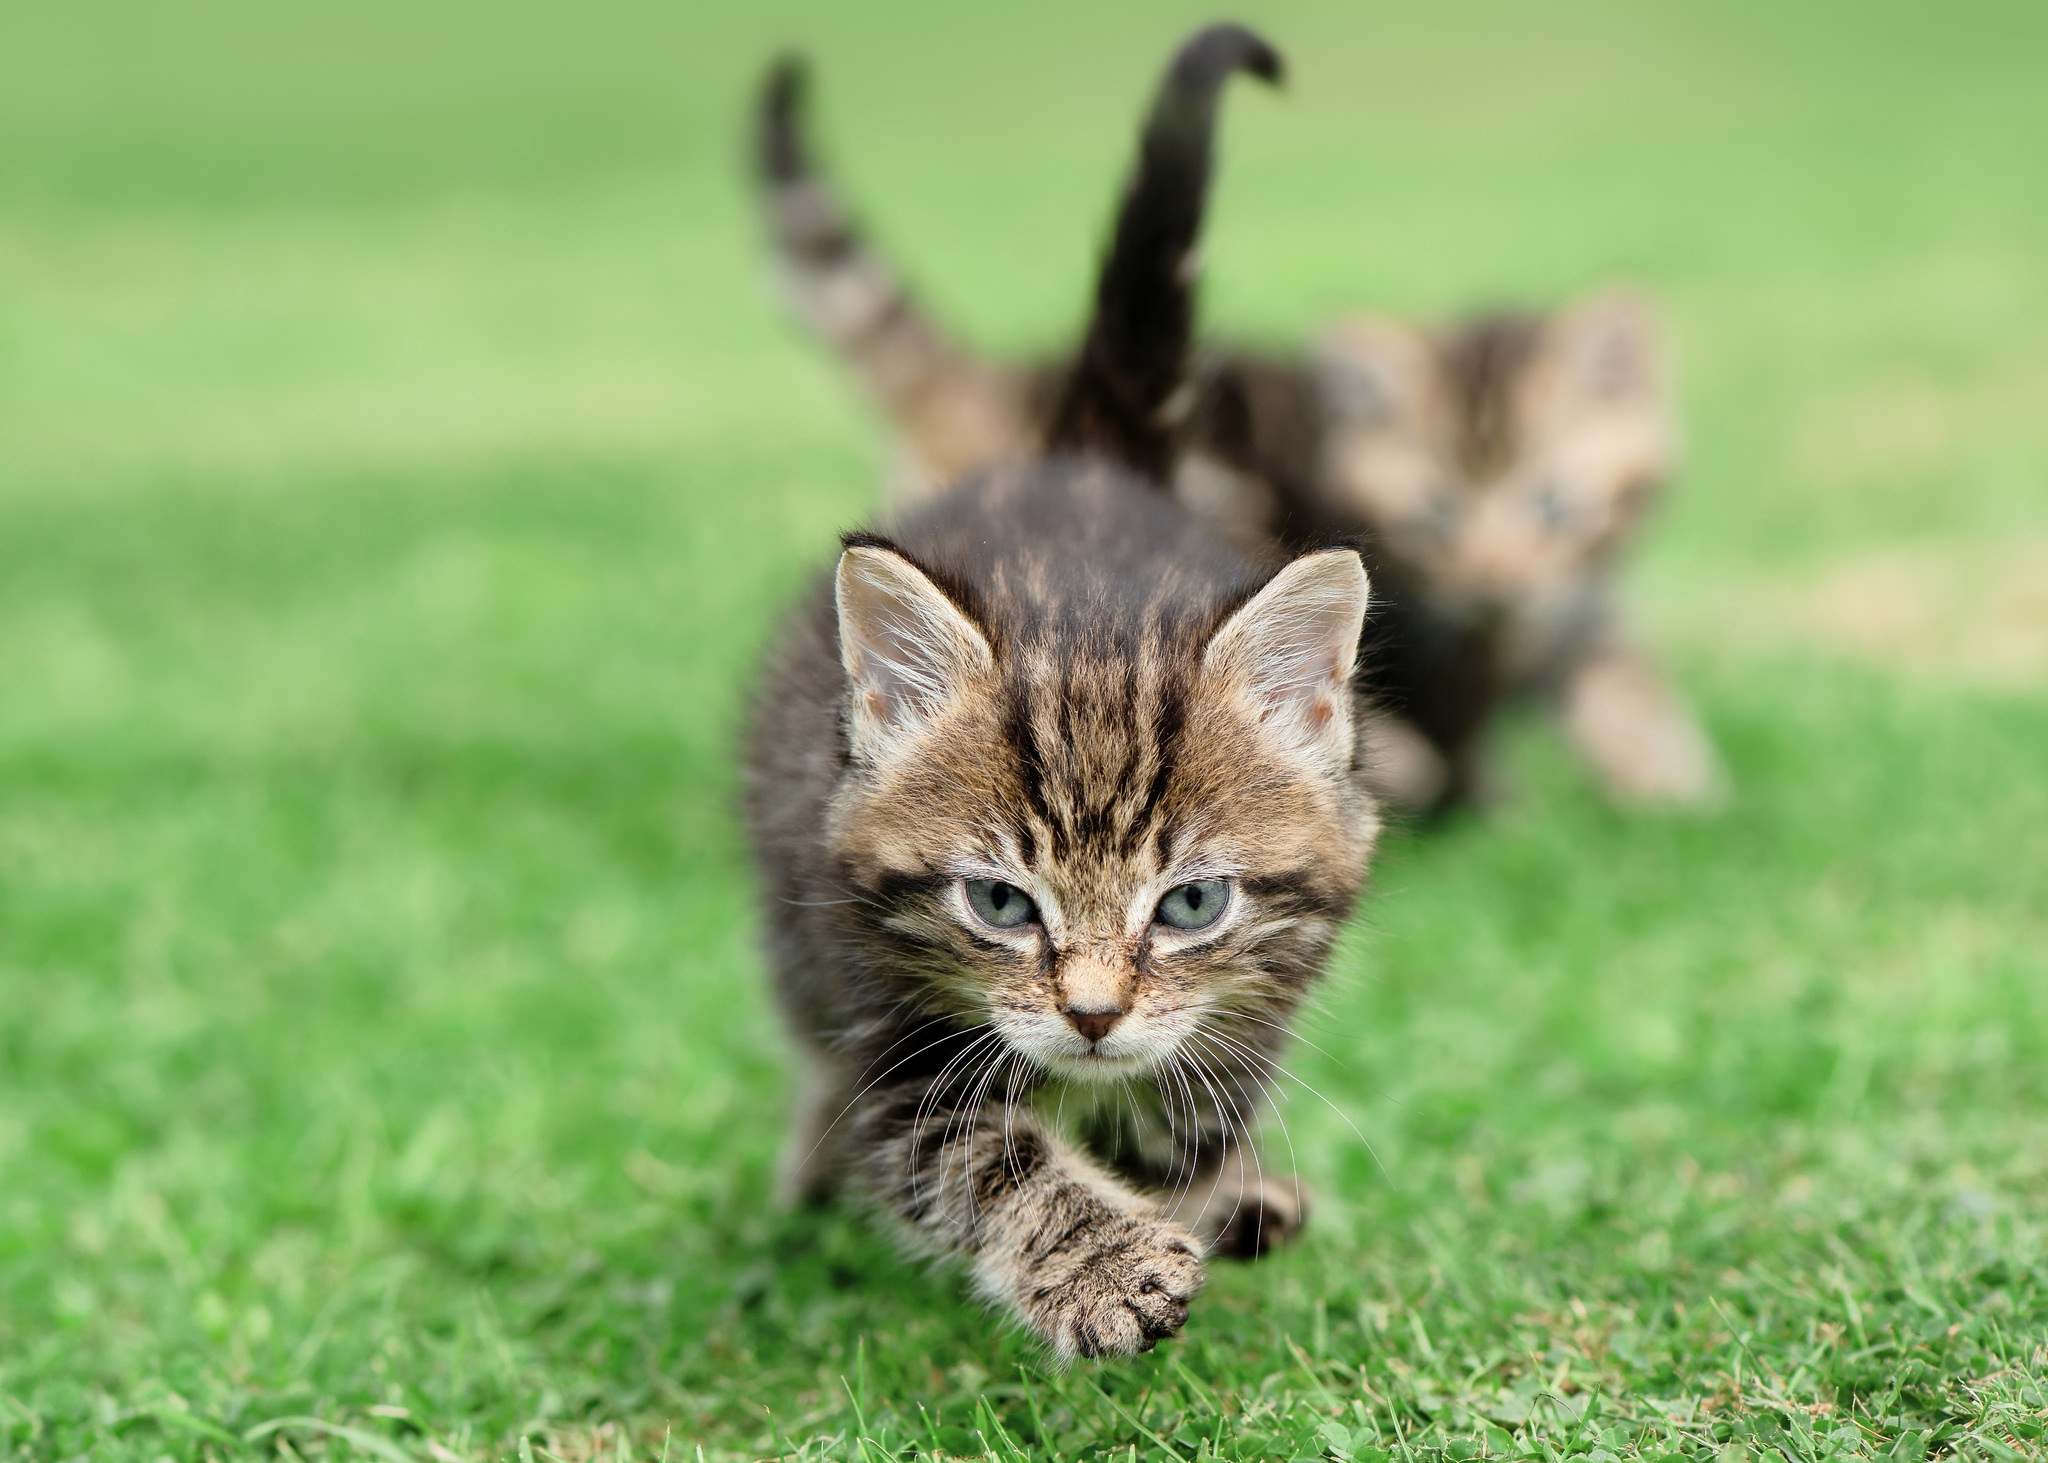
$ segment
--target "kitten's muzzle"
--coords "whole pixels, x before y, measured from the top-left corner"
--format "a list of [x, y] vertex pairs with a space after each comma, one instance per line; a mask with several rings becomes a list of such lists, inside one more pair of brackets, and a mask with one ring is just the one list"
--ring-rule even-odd
[[1099, 1009], [1085, 1009], [1077, 1005], [1069, 1004], [1062, 1009], [1063, 1016], [1088, 1042], [1098, 1042], [1108, 1035], [1125, 1013], [1121, 1006], [1110, 1006]]
[[1060, 1014], [1091, 1044], [1102, 1041], [1129, 1010], [1133, 997], [1133, 973], [1126, 962], [1115, 952], [1093, 947], [1070, 953], [1059, 964], [1057, 990]]

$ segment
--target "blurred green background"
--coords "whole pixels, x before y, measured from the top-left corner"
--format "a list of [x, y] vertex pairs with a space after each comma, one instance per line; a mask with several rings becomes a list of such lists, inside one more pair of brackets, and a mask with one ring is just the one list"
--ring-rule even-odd
[[875, 499], [881, 438], [850, 384], [778, 318], [738, 165], [747, 91], [771, 48], [800, 40], [819, 63], [822, 134], [849, 190], [930, 299], [989, 347], [1049, 346], [1072, 331], [1140, 103], [1171, 42], [1210, 12], [1177, 5], [754, 7], [157, 6], [98, 0], [0, 14], [0, 1454], [29, 1458], [909, 1456], [1339, 1458], [2039, 1455], [2048, 1378], [2048, 11], [2035, 4], [1267, 4], [1244, 11], [1290, 53], [1289, 91], [1232, 96], [1207, 259], [1211, 329], [1285, 343], [1346, 307], [1436, 312], [1634, 278], [1667, 302], [1682, 355], [1690, 462], [1629, 587], [1732, 762], [1738, 794], [1713, 820], [1626, 819], [1606, 811], [1540, 727], [1509, 734], [1521, 798], [1497, 817], [1388, 847], [1374, 900], [1299, 1051], [1287, 1133], [1320, 1208], [1300, 1250], [1216, 1275], [1184, 1339], [1134, 1363], [1055, 1376], [973, 1304], [848, 1215], [781, 1220], [765, 1204], [788, 1067], [763, 991], [733, 794], [737, 709], [772, 616]]

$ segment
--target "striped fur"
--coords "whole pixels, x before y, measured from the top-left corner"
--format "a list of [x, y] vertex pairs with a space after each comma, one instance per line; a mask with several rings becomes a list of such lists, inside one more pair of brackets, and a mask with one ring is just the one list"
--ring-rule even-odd
[[763, 81], [756, 118], [754, 169], [785, 295], [800, 320], [850, 361], [906, 440], [892, 498], [901, 507], [995, 460], [1081, 446], [1097, 447], [1157, 481], [1171, 476], [1182, 445], [1179, 431], [1198, 276], [1196, 242], [1212, 169], [1214, 120], [1222, 86], [1237, 71], [1277, 84], [1284, 70], [1279, 53], [1242, 26], [1221, 23], [1198, 32], [1175, 54], [1153, 98], [1098, 282], [1089, 328], [1071, 362], [1019, 370], [983, 361], [961, 345], [910, 294], [893, 268], [869, 246], [811, 154], [804, 122], [809, 87], [807, 66], [796, 54], [778, 58]]
[[[1147, 176], [1148, 144], [1117, 233], [1186, 242], [1111, 255], [1096, 313], [1125, 323], [1101, 329], [1102, 359], [1079, 378], [1061, 453], [994, 467], [844, 545], [836, 572], [793, 617], [771, 660], [752, 713], [746, 783], [772, 967], [809, 1082], [785, 1167], [791, 1195], [817, 1198], [847, 1186], [878, 1204], [920, 1248], [964, 1260], [977, 1286], [1066, 1358], [1142, 1351], [1183, 1325], [1209, 1249], [1253, 1254], [1301, 1221], [1294, 1185], [1265, 1175], [1250, 1134], [1274, 1081], [1287, 1027], [1359, 895], [1380, 822], [1361, 767], [1354, 671], [1368, 584], [1353, 551], [1249, 557], [1226, 545], [1157, 487], [1158, 458], [1144, 428], [1181, 384], [1187, 324], [1171, 310], [1129, 309], [1125, 291], [1157, 299], [1153, 268], [1177, 268], [1199, 220], [1206, 167]], [[1217, 55], [1249, 67], [1271, 51], [1233, 27], [1201, 33], [1185, 48], [1213, 106]], [[1200, 894], [1203, 924], [1168, 911], [1188, 890]]]
[[[756, 708], [748, 807], [767, 882], [769, 943], [784, 1002], [821, 1084], [792, 1143], [793, 1190], [817, 1196], [852, 1178], [899, 1217], [924, 1247], [968, 1256], [979, 1283], [1066, 1356], [1136, 1349], [1177, 1326], [1205, 1244], [1250, 1253], [1290, 1231], [1301, 1215], [1291, 1183], [1267, 1180], [1247, 1145], [1290, 1023], [1358, 895], [1379, 822], [1354, 749], [1323, 758], [1272, 728], [1258, 681], [1208, 653], [1269, 573], [1220, 545], [1164, 496], [1110, 465], [1075, 459], [994, 471], [849, 550], [891, 553], [916, 566], [984, 635], [992, 660], [899, 755], [864, 761], [852, 732], [840, 620], [821, 591], [782, 647]], [[976, 927], [960, 906], [960, 881], [983, 873], [1032, 892], [1041, 923], [1021, 942]], [[1155, 922], [1151, 911], [1170, 887], [1210, 876], [1232, 881], [1231, 906], [1213, 935], [1192, 940]], [[1146, 1099], [1117, 1124], [1062, 1137], [1045, 1118], [1061, 1089], [1130, 1082]], [[1079, 985], [1110, 992], [1123, 1017], [1093, 1042], [1071, 1028], [1061, 1006]], [[1351, 646], [1346, 646], [1337, 683], [1350, 698]]]

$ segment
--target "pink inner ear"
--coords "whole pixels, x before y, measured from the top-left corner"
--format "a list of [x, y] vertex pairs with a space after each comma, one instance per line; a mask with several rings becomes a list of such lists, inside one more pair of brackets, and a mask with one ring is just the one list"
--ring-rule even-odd
[[1249, 699], [1248, 709], [1283, 742], [1320, 760], [1337, 757], [1348, 742], [1349, 717], [1346, 688], [1370, 588], [1357, 555], [1348, 551], [1322, 551], [1295, 560], [1233, 616], [1210, 646], [1209, 657], [1220, 657]]

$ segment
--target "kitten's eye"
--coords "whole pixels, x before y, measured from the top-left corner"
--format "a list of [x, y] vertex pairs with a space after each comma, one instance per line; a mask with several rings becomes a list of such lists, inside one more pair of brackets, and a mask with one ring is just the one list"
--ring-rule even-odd
[[1005, 882], [985, 879], [964, 880], [964, 889], [969, 905], [979, 917], [991, 926], [1000, 929], [1013, 929], [1036, 921], [1038, 912], [1034, 903], [1020, 888]]
[[1552, 479], [1544, 479], [1538, 483], [1532, 495], [1531, 506], [1540, 525], [1548, 532], [1560, 532], [1569, 527], [1577, 515], [1576, 505], [1569, 500], [1558, 482]]
[[1204, 880], [1184, 884], [1169, 891], [1157, 906], [1156, 917], [1159, 922], [1176, 929], [1197, 930], [1211, 926], [1220, 918], [1228, 902], [1230, 885], [1226, 880]]
[[1427, 507], [1415, 520], [1415, 533], [1426, 541], [1439, 546], [1449, 543], [1456, 534], [1461, 505], [1455, 495], [1447, 490], [1440, 490], [1431, 499]]

